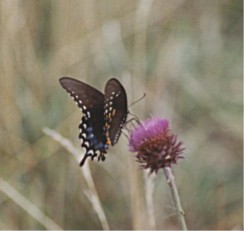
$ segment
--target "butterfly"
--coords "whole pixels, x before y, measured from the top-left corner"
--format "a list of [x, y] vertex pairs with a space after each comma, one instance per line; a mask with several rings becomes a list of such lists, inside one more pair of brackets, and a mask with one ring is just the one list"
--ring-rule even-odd
[[109, 79], [106, 84], [104, 94], [93, 87], [81, 81], [68, 77], [61, 77], [59, 80], [62, 87], [69, 93], [83, 113], [79, 127], [80, 131], [79, 138], [81, 141], [81, 145], [85, 150], [85, 154], [79, 165], [83, 166], [88, 156], [93, 160], [96, 156], [100, 162], [100, 160], [104, 161], [109, 145], [113, 146], [117, 143], [120, 136], [128, 114], [127, 99], [126, 91], [120, 82], [114, 78]]

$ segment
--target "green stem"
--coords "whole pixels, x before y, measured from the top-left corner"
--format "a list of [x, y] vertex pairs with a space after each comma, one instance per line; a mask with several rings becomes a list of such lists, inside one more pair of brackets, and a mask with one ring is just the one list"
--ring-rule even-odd
[[164, 167], [164, 172], [165, 176], [170, 188], [172, 196], [175, 206], [176, 207], [179, 220], [181, 227], [182, 230], [187, 230], [187, 228], [185, 220], [185, 214], [182, 207], [180, 199], [175, 183], [173, 174], [170, 167]]

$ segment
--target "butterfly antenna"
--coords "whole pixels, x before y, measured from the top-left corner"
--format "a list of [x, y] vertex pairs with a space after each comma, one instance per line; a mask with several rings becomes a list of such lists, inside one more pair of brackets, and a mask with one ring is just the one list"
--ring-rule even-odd
[[146, 94], [144, 92], [143, 96], [138, 99], [128, 106], [128, 108], [129, 108], [133, 105], [137, 103], [142, 100], [142, 99], [146, 97]]

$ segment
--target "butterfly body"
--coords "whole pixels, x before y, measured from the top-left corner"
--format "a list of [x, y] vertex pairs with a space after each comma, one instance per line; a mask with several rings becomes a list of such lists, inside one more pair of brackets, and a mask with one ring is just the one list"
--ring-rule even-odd
[[104, 94], [87, 84], [78, 80], [68, 77], [64, 77], [60, 79], [60, 83], [65, 90], [67, 91], [77, 104], [82, 111], [83, 115], [79, 126], [80, 132], [79, 137], [81, 140], [81, 145], [86, 151], [85, 155], [81, 161], [80, 166], [84, 164], [88, 156], [90, 156], [92, 160], [98, 155], [98, 160], [105, 160], [105, 155], [110, 145], [114, 145], [117, 143], [121, 133], [122, 128], [126, 120], [128, 112], [127, 103], [127, 96], [124, 88], [118, 80], [114, 78], [110, 79], [106, 84]]

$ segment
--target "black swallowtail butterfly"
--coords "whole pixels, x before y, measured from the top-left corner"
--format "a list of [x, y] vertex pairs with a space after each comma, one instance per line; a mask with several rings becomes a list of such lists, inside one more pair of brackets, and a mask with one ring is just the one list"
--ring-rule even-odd
[[80, 163], [80, 167], [86, 162], [86, 158], [90, 156], [92, 160], [98, 155], [98, 160], [104, 161], [109, 145], [115, 145], [117, 142], [120, 136], [122, 128], [126, 120], [128, 112], [127, 103], [127, 96], [124, 88], [118, 80], [114, 78], [107, 81], [105, 88], [105, 93], [103, 94], [98, 90], [87, 84], [78, 80], [68, 77], [62, 77], [59, 81], [63, 88], [70, 94], [84, 114], [79, 125], [80, 132], [79, 137], [81, 140], [81, 146], [85, 148], [86, 151], [84, 156]]

